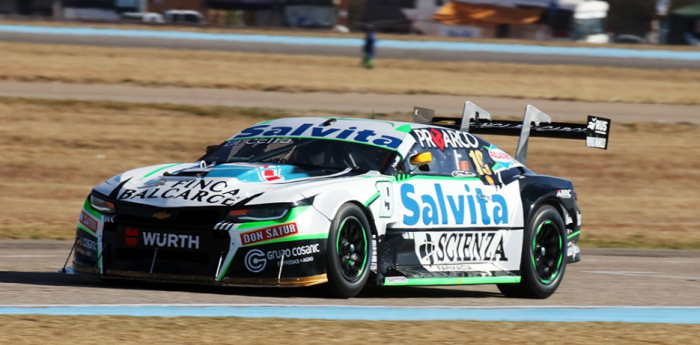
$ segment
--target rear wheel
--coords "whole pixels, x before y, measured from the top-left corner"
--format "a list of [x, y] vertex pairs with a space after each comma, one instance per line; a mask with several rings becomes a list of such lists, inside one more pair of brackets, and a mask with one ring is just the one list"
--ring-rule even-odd
[[521, 261], [521, 272], [522, 278], [520, 284], [499, 284], [498, 288], [506, 296], [544, 299], [550, 296], [555, 292], [562, 280], [566, 267], [566, 248], [567, 242], [565, 225], [560, 215], [555, 208], [549, 205], [542, 205], [535, 213], [524, 233], [523, 246]]
[[339, 210], [331, 225], [329, 235], [327, 256], [328, 282], [331, 294], [336, 297], [345, 298], [352, 297], [358, 294], [365, 285], [369, 277], [372, 254], [372, 233], [368, 222], [361, 208], [354, 204], [345, 204]]

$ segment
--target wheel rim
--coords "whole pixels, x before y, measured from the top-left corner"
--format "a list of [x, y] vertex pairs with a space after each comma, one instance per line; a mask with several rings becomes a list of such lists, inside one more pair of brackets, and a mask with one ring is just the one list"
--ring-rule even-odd
[[561, 233], [556, 225], [551, 221], [546, 221], [538, 226], [532, 247], [532, 261], [538, 278], [541, 283], [548, 284], [555, 280], [559, 272], [563, 258], [562, 241]]
[[345, 279], [351, 282], [359, 280], [364, 272], [367, 261], [368, 240], [364, 228], [359, 220], [354, 217], [348, 217], [342, 223], [339, 230], [336, 245], [337, 253], [340, 266], [340, 271]]

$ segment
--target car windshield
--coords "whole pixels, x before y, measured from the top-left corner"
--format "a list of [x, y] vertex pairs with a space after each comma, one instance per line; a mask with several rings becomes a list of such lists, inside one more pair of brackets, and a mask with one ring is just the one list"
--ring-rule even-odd
[[295, 138], [281, 138], [280, 137], [229, 141], [222, 144], [217, 149], [200, 158], [208, 164], [218, 164], [244, 162], [250, 163], [259, 162], [296, 165], [301, 167], [316, 168], [344, 169], [348, 168], [360, 170], [376, 170], [382, 172], [386, 169], [394, 152], [389, 150], [374, 146], [343, 141], [335, 140], [303, 139]]

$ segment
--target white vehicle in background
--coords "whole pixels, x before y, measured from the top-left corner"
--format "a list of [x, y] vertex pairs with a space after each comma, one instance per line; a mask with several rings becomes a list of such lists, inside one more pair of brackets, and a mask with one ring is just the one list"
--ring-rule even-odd
[[165, 18], [166, 22], [171, 23], [196, 24], [206, 24], [207, 22], [203, 15], [200, 12], [192, 10], [168, 10], [163, 13]]
[[405, 8], [401, 10], [411, 22], [413, 31], [429, 35], [469, 37], [476, 38], [513, 38], [542, 40], [547, 39], [560, 39], [573, 40], [591, 43], [608, 43], [610, 39], [605, 32], [605, 23], [609, 6], [606, 1], [568, 0], [456, 0], [454, 2], [468, 5], [490, 5], [510, 9], [517, 8], [528, 9], [539, 8], [543, 9], [542, 19], [535, 24], [513, 25], [503, 31], [503, 25], [493, 24], [474, 24], [460, 25], [446, 24], [432, 19], [438, 10], [452, 1], [446, 0], [415, 0], [415, 8]]
[[139, 22], [150, 23], [165, 23], [165, 20], [162, 14], [151, 12], [125, 12], [120, 15], [122, 20]]

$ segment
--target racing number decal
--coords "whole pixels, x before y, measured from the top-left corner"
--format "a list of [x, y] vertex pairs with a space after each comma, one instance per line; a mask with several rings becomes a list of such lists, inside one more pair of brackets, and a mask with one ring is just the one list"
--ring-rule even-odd
[[376, 187], [380, 195], [380, 208], [379, 217], [386, 218], [391, 217], [393, 214], [394, 205], [393, 200], [392, 184], [388, 181], [377, 182]]
[[483, 153], [477, 150], [473, 150], [469, 152], [469, 157], [472, 158], [472, 159], [477, 170], [479, 175], [491, 175], [492, 173], [488, 165], [484, 164], [483, 159]]

